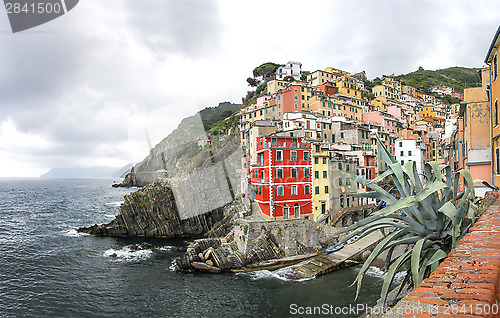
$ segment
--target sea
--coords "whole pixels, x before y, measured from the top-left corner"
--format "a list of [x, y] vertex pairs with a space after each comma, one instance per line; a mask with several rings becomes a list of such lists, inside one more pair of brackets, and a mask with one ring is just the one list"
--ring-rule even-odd
[[[112, 188], [113, 179], [81, 179], [0, 179], [0, 317], [300, 317], [359, 317], [361, 308], [373, 307], [379, 295], [384, 273], [372, 266], [364, 280], [359, 297], [355, 301], [355, 286], [351, 286], [360, 267], [344, 269], [310, 280], [298, 282], [286, 280], [286, 269], [239, 274], [207, 274], [178, 272], [173, 261], [184, 252], [190, 240], [97, 237], [78, 233], [75, 228], [110, 222], [118, 212], [124, 196], [138, 189]], [[147, 242], [153, 245], [153, 250], [132, 251], [126, 246]]]

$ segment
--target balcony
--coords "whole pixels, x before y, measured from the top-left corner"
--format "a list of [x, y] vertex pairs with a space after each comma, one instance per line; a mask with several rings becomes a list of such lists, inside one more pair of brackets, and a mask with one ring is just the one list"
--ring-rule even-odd
[[308, 144], [304, 143], [300, 143], [284, 142], [274, 142], [276, 143], [269, 142], [265, 142], [263, 146], [264, 149], [275, 148], [309, 148]]

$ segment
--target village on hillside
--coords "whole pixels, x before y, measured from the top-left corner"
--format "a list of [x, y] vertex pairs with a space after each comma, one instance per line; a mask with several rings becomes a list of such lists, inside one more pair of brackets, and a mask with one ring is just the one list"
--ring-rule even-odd
[[[470, 88], [458, 93], [451, 87], [442, 84], [431, 87], [432, 95], [423, 93], [414, 87], [403, 84], [391, 76], [384, 77], [377, 86], [367, 87], [365, 72], [354, 74], [331, 67], [311, 72], [302, 72], [302, 63], [292, 61], [275, 68], [271, 74], [259, 74], [247, 80], [259, 92], [246, 99], [240, 113], [239, 131], [244, 155], [242, 189], [251, 203], [251, 215], [256, 218], [272, 221], [301, 218], [306, 218], [316, 222], [329, 223], [335, 222], [344, 209], [376, 203], [374, 199], [359, 197], [355, 194], [371, 191], [342, 172], [371, 180], [387, 169], [376, 140], [376, 135], [400, 164], [415, 160], [418, 173], [422, 173], [426, 162], [434, 161], [450, 165], [455, 171], [468, 168], [473, 176], [492, 183], [489, 96], [489, 69], [485, 68], [477, 72], [483, 86]], [[460, 102], [455, 104], [445, 104], [438, 96], [448, 96]], [[487, 189], [480, 186], [475, 189], [480, 196]], [[358, 220], [351, 219], [339, 225], [346, 226]]]

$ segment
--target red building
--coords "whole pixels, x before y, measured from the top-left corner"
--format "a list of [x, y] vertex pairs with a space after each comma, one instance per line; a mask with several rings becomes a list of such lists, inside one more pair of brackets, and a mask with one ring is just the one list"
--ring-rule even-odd
[[312, 215], [312, 152], [311, 144], [299, 138], [272, 136], [257, 137], [256, 148], [257, 164], [250, 168], [250, 182], [255, 188], [255, 200], [258, 204], [265, 218], [271, 220], [278, 220], [294, 218], [301, 218]]

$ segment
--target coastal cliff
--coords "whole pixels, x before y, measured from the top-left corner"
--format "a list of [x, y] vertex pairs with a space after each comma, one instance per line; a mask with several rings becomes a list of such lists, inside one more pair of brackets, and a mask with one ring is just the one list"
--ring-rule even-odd
[[120, 208], [120, 212], [113, 221], [107, 224], [95, 225], [88, 227], [79, 228], [78, 232], [86, 233], [101, 236], [128, 237], [149, 237], [168, 238], [191, 237], [200, 237], [212, 229], [225, 228], [224, 223], [230, 221], [235, 209], [230, 205], [224, 206], [213, 210], [209, 212], [184, 219], [181, 218], [177, 209], [173, 193], [169, 185], [162, 183], [152, 183], [137, 191], [125, 196], [125, 200]]
[[116, 187], [142, 187], [154, 182], [166, 182], [170, 179], [184, 176], [193, 170], [215, 164], [225, 159], [236, 152], [240, 147], [240, 140], [234, 128], [237, 127], [238, 120], [237, 113], [241, 105], [224, 102], [215, 107], [208, 107], [191, 116], [186, 118], [165, 138], [150, 150], [144, 160], [136, 164], [125, 178], [122, 183], [112, 185]]

